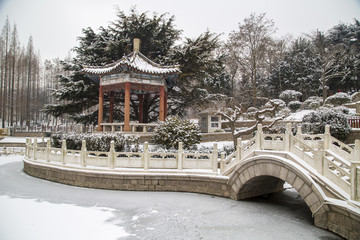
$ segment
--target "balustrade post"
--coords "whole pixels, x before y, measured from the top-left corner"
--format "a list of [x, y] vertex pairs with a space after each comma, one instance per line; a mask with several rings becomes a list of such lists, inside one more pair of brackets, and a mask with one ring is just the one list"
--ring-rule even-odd
[[324, 155], [324, 142], [325, 141], [321, 140], [317, 142], [319, 143], [318, 144], [317, 148], [318, 148], [315, 152], [314, 157], [315, 167], [318, 173], [320, 173], [322, 176], [324, 173], [324, 160], [325, 162]]
[[222, 174], [224, 172], [225, 168], [225, 154], [223, 151], [221, 154], [220, 169], [220, 173]]
[[325, 127], [324, 138], [324, 150], [325, 150], [329, 149], [330, 145], [330, 125], [326, 125]]
[[296, 135], [299, 139], [301, 137], [302, 131], [301, 125], [297, 125], [297, 130]]
[[33, 160], [36, 160], [37, 144], [37, 140], [35, 137], [34, 141], [33, 150]]
[[61, 163], [64, 164], [65, 164], [66, 147], [66, 140], [62, 140], [61, 156]]
[[144, 170], [148, 170], [149, 168], [149, 153], [148, 146], [148, 142], [145, 142], [144, 145], [144, 151], [143, 155], [144, 163]]
[[49, 157], [50, 152], [51, 142], [49, 138], [46, 143], [46, 161], [49, 162], [50, 162], [50, 158]]
[[351, 194], [351, 200], [359, 201], [360, 199], [360, 190], [359, 192], [360, 184], [360, 177], [358, 177], [358, 176], [360, 169], [358, 171], [358, 169], [360, 166], [360, 140], [358, 139], [356, 140], [355, 141], [355, 147], [352, 151], [352, 160], [350, 164], [350, 174]]
[[28, 159], [30, 156], [29, 157], [30, 153], [29, 155], [30, 152], [30, 141], [29, 140], [31, 139], [27, 138], [26, 139], [26, 144], [25, 155]]
[[86, 167], [86, 157], [87, 155], [86, 150], [87, 152], [86, 145], [86, 140], [82, 140], [81, 152], [80, 155], [81, 153], [80, 159], [80, 163], [81, 167]]
[[114, 143], [113, 139], [110, 143], [110, 150], [108, 154], [108, 166], [110, 169], [114, 169], [114, 160], [115, 152]]
[[181, 142], [180, 141], [178, 145], [178, 149], [177, 160], [178, 158], [177, 165], [178, 163], [177, 169], [179, 170], [183, 170], [183, 143]]
[[283, 140], [284, 146], [284, 151], [285, 151], [289, 152], [290, 150], [290, 134], [292, 134], [291, 129], [292, 125], [291, 123], [287, 123], [286, 126], [285, 135]]
[[241, 160], [242, 156], [241, 152], [242, 150], [242, 138], [238, 138], [237, 140], [236, 153], [236, 160], [239, 161]]
[[262, 128], [262, 124], [258, 124], [257, 126], [256, 141], [256, 150], [262, 150], [262, 137], [263, 133]]
[[213, 149], [212, 162], [212, 168], [213, 172], [217, 172], [218, 166], [218, 147], [217, 143], [214, 143], [213, 147], [214, 151]]

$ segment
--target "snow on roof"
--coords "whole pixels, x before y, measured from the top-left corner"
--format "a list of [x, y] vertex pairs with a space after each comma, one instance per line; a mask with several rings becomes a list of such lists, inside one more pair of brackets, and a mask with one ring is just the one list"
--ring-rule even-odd
[[118, 61], [114, 63], [107, 65], [103, 67], [87, 67], [82, 70], [85, 73], [96, 75], [105, 75], [112, 74], [116, 72], [121, 72], [125, 69], [129, 69], [132, 71], [144, 73], [149, 74], [156, 74], [160, 75], [165, 74], [177, 74], [182, 73], [178, 65], [168, 66], [163, 66], [152, 61], [141, 53], [136, 51], [123, 57]]

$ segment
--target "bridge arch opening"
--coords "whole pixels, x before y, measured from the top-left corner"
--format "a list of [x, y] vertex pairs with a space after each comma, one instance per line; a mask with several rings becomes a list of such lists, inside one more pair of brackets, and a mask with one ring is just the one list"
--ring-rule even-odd
[[329, 207], [324, 202], [324, 194], [320, 188], [318, 187], [310, 176], [304, 169], [295, 163], [282, 157], [274, 156], [255, 156], [239, 164], [230, 177], [229, 182], [231, 189], [231, 198], [237, 200], [245, 199], [272, 193], [280, 192], [284, 190], [284, 183], [286, 182], [292, 186], [306, 203], [315, 218], [315, 225], [321, 227], [326, 223], [318, 222], [322, 219], [320, 216], [327, 213]]
[[283, 191], [284, 181], [278, 178], [271, 176], [257, 176], [245, 182], [239, 190], [237, 198], [239, 200], [246, 199], [251, 197], [263, 195]]

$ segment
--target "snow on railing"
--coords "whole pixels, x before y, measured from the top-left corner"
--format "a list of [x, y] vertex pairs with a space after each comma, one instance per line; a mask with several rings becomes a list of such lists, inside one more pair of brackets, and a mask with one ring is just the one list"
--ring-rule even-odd
[[224, 175], [230, 175], [239, 162], [243, 161], [253, 154], [255, 150], [285, 151], [292, 153], [314, 169], [321, 175], [327, 178], [350, 195], [353, 200], [360, 200], [360, 190], [358, 190], [360, 186], [359, 178], [360, 174], [360, 140], [356, 140], [354, 149], [334, 138], [330, 134], [330, 126], [325, 126], [325, 133], [313, 135], [301, 133], [301, 128], [298, 128], [297, 135], [293, 136], [290, 123], [287, 125], [285, 134], [263, 134], [262, 127], [259, 123], [255, 137], [245, 144], [242, 144], [241, 139], [238, 139], [238, 143], [237, 150], [227, 157], [222, 153], [220, 164], [220, 172]]
[[66, 140], [62, 140], [62, 148], [54, 148], [50, 146], [50, 140], [47, 141], [46, 146], [39, 146], [37, 139], [27, 139], [26, 144], [26, 151], [25, 155], [28, 160], [58, 164], [64, 166], [84, 168], [98, 168], [103, 170], [110, 169], [120, 169], [129, 168], [141, 170], [157, 169], [190, 170], [201, 170], [202, 173], [213, 174], [218, 174], [218, 155], [217, 144], [215, 143], [212, 153], [189, 153], [184, 151], [182, 147], [182, 143], [179, 143], [179, 147], [177, 151], [164, 153], [160, 152], [150, 152], [148, 148], [148, 142], [144, 143], [144, 152], [116, 152], [114, 148], [114, 141], [111, 142], [109, 152], [89, 151], [86, 148], [86, 141], [83, 139], [81, 150], [72, 150], [66, 149]]
[[82, 124], [65, 124], [63, 125], [58, 125], [52, 126], [44, 125], [24, 126], [25, 127], [14, 125], [12, 128], [14, 132], [39, 132], [37, 133], [44, 132], [74, 132], [78, 133], [87, 132], [93, 132], [94, 128], [95, 127], [91, 125], [86, 127]]
[[8, 155], [10, 154], [15, 155], [24, 155], [25, 151], [26, 150], [22, 147], [8, 147], [2, 146], [4, 147], [0, 147], [0, 156], [3, 155]]
[[84, 168], [117, 169], [128, 169], [130, 168], [140, 170], [158, 169], [177, 170], [190, 170], [195, 173], [196, 171], [207, 174], [214, 174], [229, 175], [241, 161], [243, 161], [254, 155], [255, 151], [263, 150], [272, 151], [283, 151], [293, 154], [307, 164], [306, 168], [309, 166], [322, 176], [327, 178], [350, 195], [352, 200], [360, 201], [360, 140], [356, 140], [354, 149], [332, 137], [330, 134], [330, 126], [325, 126], [325, 133], [316, 135], [302, 134], [299, 127], [295, 137], [291, 131], [291, 124], [287, 124], [285, 134], [263, 134], [261, 123], [259, 124], [256, 135], [248, 141], [244, 143], [240, 137], [237, 141], [236, 151], [226, 157], [221, 153], [220, 168], [218, 172], [218, 153], [217, 144], [215, 143], [212, 153], [189, 153], [184, 151], [181, 142], [177, 151], [164, 153], [160, 152], [149, 152], [148, 143], [144, 143], [144, 152], [115, 152], [114, 147], [114, 143], [112, 140], [109, 152], [86, 151], [86, 141], [83, 140], [81, 150], [67, 150], [65, 140], [62, 141], [62, 148], [51, 148], [49, 139], [43, 146], [38, 145], [37, 140], [33, 140], [27, 139], [25, 155], [27, 159], [37, 161], [56, 163], [63, 166], [67, 166]]

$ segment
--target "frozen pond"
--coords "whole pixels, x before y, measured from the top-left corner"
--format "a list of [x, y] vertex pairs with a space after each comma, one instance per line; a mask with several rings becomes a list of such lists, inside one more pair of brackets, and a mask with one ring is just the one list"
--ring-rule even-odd
[[259, 197], [244, 201], [236, 201], [224, 198], [198, 194], [188, 193], [158, 192], [133, 192], [90, 189], [74, 187], [51, 182], [31, 177], [22, 171], [21, 156], [0, 156], [0, 239], [39, 239], [192, 239], [238, 239], [242, 240], [271, 239], [311, 239], [328, 240], [343, 239], [334, 234], [314, 226], [310, 211], [295, 190], [290, 189], [267, 197]]

